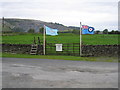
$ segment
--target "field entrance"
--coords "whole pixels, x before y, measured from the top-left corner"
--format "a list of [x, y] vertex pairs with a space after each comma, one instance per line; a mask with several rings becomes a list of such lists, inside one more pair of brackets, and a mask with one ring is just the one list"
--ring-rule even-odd
[[62, 43], [62, 51], [56, 51], [56, 43], [46, 43], [46, 55], [69, 55], [74, 56], [72, 55], [77, 56], [81, 55], [80, 54], [80, 44], [78, 43]]
[[[45, 45], [45, 54], [48, 55], [64, 55], [79, 56], [80, 54], [80, 43], [48, 43], [46, 40]], [[34, 40], [33, 43], [38, 45], [38, 54], [43, 54], [43, 41], [42, 43], [40, 39], [39, 36], [37, 41], [34, 36]], [[60, 50], [57, 50], [59, 47], [60, 44], [61, 46]], [[58, 48], [57, 46], [58, 44]]]

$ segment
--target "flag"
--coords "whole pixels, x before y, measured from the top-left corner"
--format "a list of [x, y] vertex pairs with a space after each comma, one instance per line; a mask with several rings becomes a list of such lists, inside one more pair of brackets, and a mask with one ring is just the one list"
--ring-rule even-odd
[[85, 25], [82, 25], [82, 28], [87, 29], [88, 29], [89, 26]]
[[59, 31], [57, 29], [53, 29], [49, 27], [45, 26], [46, 34], [47, 35], [53, 35], [54, 36], [59, 34], [57, 32]]
[[86, 25], [82, 25], [82, 34], [94, 34], [94, 27], [90, 27]]

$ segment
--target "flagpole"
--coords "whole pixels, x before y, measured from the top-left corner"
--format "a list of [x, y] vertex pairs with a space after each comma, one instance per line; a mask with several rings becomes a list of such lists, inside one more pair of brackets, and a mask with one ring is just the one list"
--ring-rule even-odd
[[80, 21], [80, 57], [82, 54], [82, 29], [81, 26], [82, 28], [82, 23]]
[[45, 33], [45, 26], [44, 24], [44, 28], [43, 39], [43, 53], [45, 56], [46, 51], [45, 53], [45, 38], [46, 40]]

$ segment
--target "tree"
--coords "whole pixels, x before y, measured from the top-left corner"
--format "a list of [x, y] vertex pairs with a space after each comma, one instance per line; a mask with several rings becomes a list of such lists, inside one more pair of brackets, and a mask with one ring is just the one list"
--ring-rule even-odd
[[108, 33], [110, 34], [120, 34], [120, 33], [117, 29], [116, 31], [112, 30], [112, 31]]
[[119, 31], [115, 31], [114, 34], [120, 34], [120, 32]]
[[72, 33], [76, 34], [80, 34], [80, 31], [78, 30], [73, 29]]
[[44, 28], [42, 26], [39, 30], [39, 31], [42, 35], [44, 31]]
[[97, 29], [96, 34], [99, 34], [101, 32], [98, 30]]
[[106, 30], [103, 30], [103, 34], [108, 34], [108, 29], [104, 29]]
[[110, 33], [110, 34], [114, 34], [115, 32], [113, 29]]
[[28, 33], [35, 33], [35, 30], [34, 29], [30, 29], [29, 28]]

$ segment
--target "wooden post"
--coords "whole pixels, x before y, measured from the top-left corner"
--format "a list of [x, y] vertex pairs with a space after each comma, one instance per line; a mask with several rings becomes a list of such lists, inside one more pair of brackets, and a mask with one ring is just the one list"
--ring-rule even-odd
[[40, 50], [41, 51], [40, 39], [38, 36], [38, 54], [41, 54]]
[[34, 42], [32, 43], [36, 44], [36, 41], [34, 36]]
[[69, 44], [67, 44], [67, 50], [69, 56]]
[[40, 38], [38, 36], [38, 43], [40, 46]]
[[52, 43], [50, 43], [50, 49], [52, 52]]
[[78, 53], [80, 56], [80, 44], [78, 44], [79, 49], [79, 53]]
[[82, 25], [80, 21], [80, 57], [82, 54]]
[[75, 56], [74, 47], [74, 42], [73, 45], [73, 53]]
[[45, 46], [46, 40], [46, 36], [45, 38], [46, 34], [45, 36], [46, 32], [44, 31], [46, 31], [45, 26], [44, 24], [44, 28], [43, 41], [43, 52], [44, 56], [46, 52], [45, 53], [45, 48], [46, 44]]
[[2, 28], [4, 28], [4, 16], [2, 19]]

